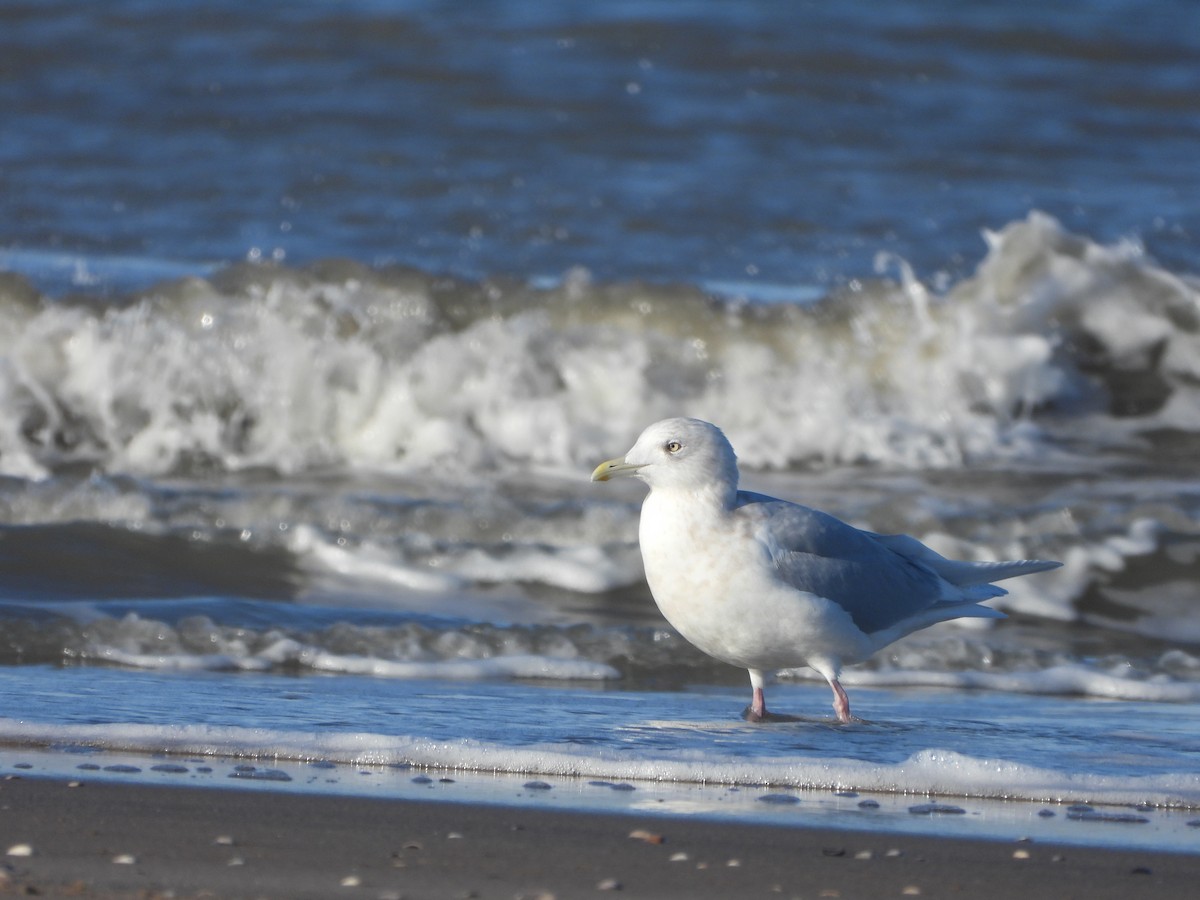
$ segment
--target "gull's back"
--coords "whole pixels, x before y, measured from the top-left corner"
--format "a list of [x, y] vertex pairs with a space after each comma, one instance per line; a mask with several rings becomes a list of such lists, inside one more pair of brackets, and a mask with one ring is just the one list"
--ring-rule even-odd
[[[979, 615], [971, 605], [979, 600], [1006, 593], [1003, 589], [989, 585], [966, 592], [955, 587], [921, 560], [894, 548], [909, 546], [856, 528], [827, 513], [764, 495], [739, 490], [734, 515], [755, 525], [760, 538], [767, 542], [780, 576], [796, 589], [821, 596], [842, 606], [862, 632], [871, 634], [888, 629], [935, 606], [963, 607], [962, 615]], [[934, 556], [932, 551], [908, 537], [913, 544]], [[1001, 615], [990, 610], [983, 615]]]

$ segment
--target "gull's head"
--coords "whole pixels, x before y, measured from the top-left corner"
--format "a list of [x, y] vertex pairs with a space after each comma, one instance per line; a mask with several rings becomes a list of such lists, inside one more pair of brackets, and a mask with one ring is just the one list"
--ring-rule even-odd
[[692, 418], [672, 418], [657, 422], [644, 430], [631, 450], [623, 457], [602, 462], [592, 473], [592, 481], [605, 481], [618, 476], [637, 476], [653, 488], [676, 488], [693, 489], [719, 487], [735, 492], [738, 478], [736, 457], [732, 447], [720, 429], [708, 422]]

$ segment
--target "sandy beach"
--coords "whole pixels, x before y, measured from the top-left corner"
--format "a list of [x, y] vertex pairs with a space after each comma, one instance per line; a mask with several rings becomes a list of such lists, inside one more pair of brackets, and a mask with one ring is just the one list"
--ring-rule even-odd
[[0, 841], [5, 852], [0, 883], [5, 894], [49, 897], [224, 898], [564, 898], [616, 894], [629, 897], [889, 897], [1064, 898], [1193, 897], [1200, 860], [1192, 855], [1056, 846], [1034, 842], [995, 842], [833, 830], [741, 825], [689, 819], [608, 815], [463, 804], [9, 777], [0, 784]]

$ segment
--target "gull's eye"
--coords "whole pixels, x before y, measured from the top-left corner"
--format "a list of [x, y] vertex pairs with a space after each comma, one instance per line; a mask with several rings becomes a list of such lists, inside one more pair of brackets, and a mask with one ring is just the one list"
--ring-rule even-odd
[[676, 440], [672, 440], [665, 445], [665, 449], [670, 453], [674, 454], [682, 449], [682, 443]]

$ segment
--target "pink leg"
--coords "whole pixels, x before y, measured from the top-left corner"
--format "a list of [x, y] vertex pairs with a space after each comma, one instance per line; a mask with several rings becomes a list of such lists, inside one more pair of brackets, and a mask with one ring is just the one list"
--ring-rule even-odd
[[744, 711], [744, 717], [747, 721], [756, 722], [763, 721], [767, 715], [767, 711], [765, 703], [764, 686], [765, 681], [764, 674], [759, 670], [751, 669], [749, 673], [753, 692], [751, 705]]
[[755, 687], [753, 690], [752, 702], [749, 711], [749, 717], [755, 721], [762, 720], [766, 715], [765, 696], [762, 687]]
[[837, 678], [833, 678], [829, 682], [835, 697], [833, 707], [837, 715], [839, 722], [846, 724], [852, 722], [848, 698], [845, 692]]

